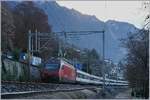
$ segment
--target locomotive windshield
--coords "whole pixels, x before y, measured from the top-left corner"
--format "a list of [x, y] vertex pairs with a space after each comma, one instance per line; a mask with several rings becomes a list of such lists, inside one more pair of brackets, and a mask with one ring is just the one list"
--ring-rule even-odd
[[45, 67], [46, 69], [51, 70], [58, 70], [59, 68], [59, 64], [46, 64]]
[[51, 58], [45, 62], [45, 68], [49, 70], [58, 70], [60, 66], [60, 60], [53, 58]]

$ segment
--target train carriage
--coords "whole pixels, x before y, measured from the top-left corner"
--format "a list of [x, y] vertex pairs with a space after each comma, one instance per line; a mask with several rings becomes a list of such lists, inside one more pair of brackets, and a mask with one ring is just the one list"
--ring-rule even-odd
[[101, 79], [103, 79], [94, 75], [92, 75], [88, 73], [84, 72], [80, 70], [75, 71], [77, 72], [76, 80], [78, 83], [87, 84], [93, 84], [98, 85], [102, 84]]

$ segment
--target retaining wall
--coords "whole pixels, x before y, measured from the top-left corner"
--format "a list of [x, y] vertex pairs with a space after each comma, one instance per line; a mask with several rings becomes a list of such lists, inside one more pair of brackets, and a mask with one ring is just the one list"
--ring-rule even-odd
[[[1, 76], [2, 80], [7, 81], [28, 81], [29, 79], [33, 81], [39, 81], [40, 79], [40, 68], [35, 66], [33, 66], [27, 67], [30, 65], [23, 63], [19, 62], [9, 59], [5, 58], [7, 59], [2, 59], [2, 68], [1, 73], [2, 71]], [[30, 71], [29, 69], [30, 67]]]

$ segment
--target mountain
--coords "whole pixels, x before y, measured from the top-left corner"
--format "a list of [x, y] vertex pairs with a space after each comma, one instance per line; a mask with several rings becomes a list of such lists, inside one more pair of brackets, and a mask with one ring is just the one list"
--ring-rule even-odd
[[82, 14], [79, 12], [73, 9], [69, 9], [64, 7], [59, 6], [56, 2], [36, 2], [36, 3], [38, 6], [39, 7], [45, 11], [48, 16], [49, 20], [49, 23], [52, 25], [53, 31], [72, 31], [89, 30], [101, 30], [103, 28], [104, 24], [104, 22], [100, 21], [94, 16], [89, 16]]
[[[111, 20], [109, 20], [106, 22], [101, 21], [94, 16], [88, 15], [83, 14], [73, 9], [69, 9], [65, 7], [63, 7], [59, 5], [55, 2], [36, 2], [36, 3], [38, 6], [39, 7], [45, 11], [48, 16], [49, 20], [49, 24], [51, 24], [53, 28], [53, 31], [95, 31], [95, 30], [98, 31], [104, 30], [104, 26], [106, 28], [105, 37], [106, 42], [105, 43], [105, 54], [107, 59], [111, 59], [116, 62], [117, 62], [123, 57], [126, 52], [126, 50], [125, 49], [120, 47], [120, 39], [123, 38], [127, 37], [127, 33], [136, 31], [137, 30], [138, 30], [135, 26], [131, 24], [126, 22], [122, 22]], [[88, 35], [80, 36], [75, 36], [80, 39], [69, 39], [69, 42], [73, 43], [82, 48], [95, 48], [101, 55], [102, 53], [102, 35], [101, 33], [99, 34]]]
[[106, 57], [110, 57], [108, 58], [113, 59], [113, 61], [117, 62], [125, 56], [126, 52], [127, 52], [125, 48], [121, 47], [121, 45], [122, 45], [120, 40], [123, 39], [127, 38], [128, 34], [128, 33], [132, 32], [130, 33], [138, 31], [140, 29], [138, 29], [133, 25], [129, 23], [125, 22], [121, 22], [112, 20], [108, 20], [106, 23], [107, 28], [106, 31], [106, 54], [107, 52]]
[[[70, 31], [101, 31], [105, 29], [105, 58], [107, 59], [111, 59], [115, 62], [117, 62], [123, 57], [126, 52], [126, 50], [120, 47], [120, 43], [119, 39], [127, 37], [127, 33], [137, 31], [138, 29], [133, 25], [129, 23], [125, 22], [121, 22], [113, 20], [109, 20], [106, 22], [104, 22], [100, 20], [94, 16], [83, 14], [78, 11], [74, 9], [69, 9], [65, 7], [61, 6], [54, 1], [35, 1], [36, 6], [44, 10], [48, 17], [49, 24], [52, 26], [52, 30], [55, 32], [65, 31], [69, 32]], [[66, 42], [72, 43], [83, 49], [84, 48], [90, 48], [90, 49], [94, 48], [100, 53], [98, 54], [102, 54], [102, 33], [98, 33], [98, 34], [87, 35], [81, 36], [76, 36], [76, 38], [68, 38], [68, 41]], [[13, 7], [13, 3], [11, 3], [12, 8]], [[77, 34], [79, 33], [74, 33]]]

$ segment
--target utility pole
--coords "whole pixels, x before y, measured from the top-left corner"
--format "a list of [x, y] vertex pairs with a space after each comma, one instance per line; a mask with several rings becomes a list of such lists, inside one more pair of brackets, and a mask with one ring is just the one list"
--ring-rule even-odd
[[62, 55], [62, 54], [61, 51], [62, 53], [61, 48], [61, 43], [59, 39], [59, 48], [58, 55], [61, 59]]
[[67, 34], [64, 30], [64, 33], [65, 42], [64, 46], [63, 57], [65, 57], [67, 53], [66, 49], [67, 47]]
[[[37, 46], [40, 46], [40, 41], [38, 37], [38, 33], [36, 29], [35, 35], [35, 39], [33, 36], [34, 36], [34, 33], [31, 32], [31, 30], [29, 30], [28, 35], [28, 77], [29, 79], [27, 80], [30, 80], [30, 74], [31, 60], [31, 56], [33, 56], [33, 52], [38, 52], [38, 48], [40, 48]], [[35, 47], [34, 45], [35, 42]], [[38, 40], [39, 40], [39, 41], [38, 42]], [[34, 48], [35, 48], [35, 49], [34, 50]]]
[[[40, 50], [40, 37], [36, 40], [38, 40], [38, 44], [37, 42], [38, 47], [36, 48], [38, 48], [38, 52], [40, 52], [39, 48]], [[39, 32], [37, 32], [37, 38], [39, 36]]]
[[87, 57], [88, 55], [87, 60], [87, 73], [89, 73], [90, 65], [90, 58], [89, 60], [90, 56], [90, 51], [88, 49], [88, 53]]
[[35, 35], [35, 50], [38, 51], [38, 33], [36, 28]]
[[103, 31], [103, 37], [102, 35], [103, 39], [103, 60], [102, 67], [103, 65], [102, 70], [103, 82], [103, 91], [105, 88], [105, 31]]
[[33, 35], [31, 32], [30, 36], [31, 34], [30, 38], [31, 36], [31, 50], [30, 51], [32, 56], [33, 56], [34, 44], [33, 46], [34, 40], [34, 39], [32, 35]]
[[32, 40], [31, 42], [31, 37], [32, 33], [31, 35], [31, 30], [29, 30], [28, 35], [28, 77], [29, 79], [27, 80], [30, 80], [30, 61], [31, 49], [31, 44]]

